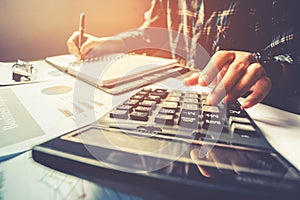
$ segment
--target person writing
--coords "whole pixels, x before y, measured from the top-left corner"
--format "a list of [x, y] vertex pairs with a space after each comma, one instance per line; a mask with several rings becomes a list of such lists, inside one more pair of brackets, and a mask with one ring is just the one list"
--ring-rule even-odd
[[[98, 37], [88, 34], [84, 34], [81, 46], [78, 49], [78, 39], [80, 34], [77, 30], [70, 37], [67, 43], [69, 52], [83, 59], [94, 56], [117, 52], [126, 52], [138, 49], [142, 47], [149, 48], [154, 47], [158, 48], [167, 46], [173, 57], [177, 54], [182, 54], [190, 66], [201, 69], [199, 73], [195, 73], [184, 82], [189, 85], [213, 86], [213, 90], [208, 99], [210, 104], [216, 104], [221, 101], [228, 102], [248, 94], [242, 106], [247, 109], [262, 101], [280, 106], [285, 104], [285, 96], [293, 94], [298, 90], [299, 81], [297, 75], [299, 71], [300, 56], [299, 39], [299, 26], [295, 21], [299, 18], [295, 1], [288, 2], [281, 0], [252, 1], [224, 0], [152, 0], [150, 8], [145, 14], [145, 22], [138, 29], [110, 37]], [[209, 60], [203, 59], [203, 52], [199, 46], [203, 47], [210, 58]], [[203, 66], [202, 60], [207, 61]]]

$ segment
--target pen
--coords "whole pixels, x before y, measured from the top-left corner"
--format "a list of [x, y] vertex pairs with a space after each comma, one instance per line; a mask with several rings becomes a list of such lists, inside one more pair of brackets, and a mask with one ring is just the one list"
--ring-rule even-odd
[[85, 28], [85, 14], [83, 13], [81, 13], [80, 17], [79, 32], [80, 32], [78, 40], [78, 47], [80, 51], [80, 49], [83, 41], [83, 37]]

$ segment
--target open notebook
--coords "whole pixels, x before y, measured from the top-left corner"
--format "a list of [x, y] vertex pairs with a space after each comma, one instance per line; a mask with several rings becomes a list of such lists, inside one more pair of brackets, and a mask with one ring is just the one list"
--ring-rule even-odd
[[134, 89], [171, 77], [178, 76], [189, 71], [190, 70], [178, 64], [178, 60], [135, 54], [113, 54], [78, 62], [74, 55], [64, 55], [49, 57], [45, 60], [59, 69], [93, 85], [111, 94], [119, 94]]

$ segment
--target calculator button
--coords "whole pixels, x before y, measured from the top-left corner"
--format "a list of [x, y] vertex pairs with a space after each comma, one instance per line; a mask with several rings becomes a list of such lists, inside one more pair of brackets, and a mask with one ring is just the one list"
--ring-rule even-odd
[[203, 128], [207, 130], [214, 130], [221, 131], [223, 128], [223, 124], [221, 120], [214, 120], [204, 119], [202, 127]]
[[220, 111], [218, 107], [216, 106], [203, 106], [202, 109], [203, 113], [220, 113]]
[[148, 121], [149, 114], [145, 112], [141, 112], [135, 111], [130, 114], [130, 119], [140, 121]]
[[139, 94], [135, 95], [129, 98], [132, 100], [136, 100], [143, 101], [145, 97], [143, 97], [145, 96], [140, 94], [138, 95]]
[[244, 117], [248, 116], [247, 115], [245, 111], [241, 110], [228, 110], [228, 116]]
[[182, 110], [183, 112], [194, 111], [199, 111], [200, 110], [198, 105], [197, 104], [183, 103], [182, 106]]
[[202, 99], [201, 102], [202, 106], [210, 106], [210, 105], [207, 99]]
[[168, 94], [167, 90], [159, 89], [154, 90], [153, 92], [149, 93], [154, 96], [158, 96], [164, 99], [165, 98], [169, 95]]
[[149, 114], [151, 114], [152, 108], [153, 107], [149, 107], [139, 106], [135, 109], [135, 111], [140, 112], [145, 112]]
[[120, 110], [127, 110], [128, 112], [132, 112], [133, 111], [133, 107], [130, 105], [121, 105], [119, 106], [115, 109]]
[[245, 138], [254, 137], [259, 137], [259, 135], [256, 131], [255, 129], [252, 125], [248, 124], [233, 123], [231, 126], [231, 131], [236, 134], [240, 135], [240, 136]]
[[155, 122], [160, 124], [173, 125], [174, 125], [174, 116], [172, 115], [157, 114], [156, 118], [155, 116]]
[[173, 109], [161, 108], [159, 111], [160, 114], [164, 114], [175, 115], [176, 111], [177, 110]]
[[221, 118], [220, 114], [218, 113], [204, 112], [203, 115], [203, 119], [214, 120], [220, 120]]
[[163, 102], [162, 104], [162, 108], [171, 109], [177, 109], [178, 107], [178, 103], [176, 102]]
[[171, 102], [179, 102], [180, 100], [180, 98], [178, 97], [168, 96], [166, 99], [166, 101]]
[[192, 98], [197, 99], [199, 97], [197, 93], [192, 92], [192, 93], [187, 92], [184, 97], [187, 98]]
[[250, 120], [249, 119], [244, 117], [240, 117], [230, 116], [229, 118], [229, 122], [227, 123], [232, 124], [234, 122], [236, 122], [246, 124], [251, 124]]
[[158, 96], [154, 96], [150, 95], [147, 97], [145, 97], [145, 100], [154, 101], [157, 103], [160, 103], [160, 97]]
[[196, 98], [184, 98], [183, 101], [185, 103], [189, 103], [198, 104], [199, 102], [200, 101]]
[[194, 129], [198, 129], [199, 115], [200, 114], [195, 111], [183, 111], [180, 116], [179, 122], [178, 122], [179, 124], [177, 125], [187, 128]]
[[208, 92], [203, 92], [202, 91], [201, 96], [203, 99], [207, 99], [207, 98], [209, 94]]
[[129, 105], [133, 107], [137, 107], [139, 103], [139, 100], [129, 100], [123, 103], [125, 105]]
[[181, 97], [182, 96], [182, 92], [180, 91], [174, 91], [170, 92], [168, 96], [171, 97]]
[[156, 102], [154, 101], [145, 100], [139, 104], [141, 105], [139, 106], [148, 107], [155, 108], [156, 104]]
[[111, 119], [112, 118], [125, 119], [129, 118], [128, 117], [128, 111], [126, 110], [114, 110], [112, 111], [111, 111], [109, 115]]

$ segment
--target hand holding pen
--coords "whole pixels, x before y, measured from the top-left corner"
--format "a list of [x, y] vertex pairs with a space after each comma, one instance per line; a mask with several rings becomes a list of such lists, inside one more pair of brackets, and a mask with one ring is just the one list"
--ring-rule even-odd
[[109, 39], [105, 38], [99, 38], [89, 34], [86, 34], [85, 32], [86, 18], [84, 13], [81, 13], [80, 18], [79, 27], [78, 31], [75, 31], [70, 37], [67, 42], [68, 49], [71, 54], [75, 55], [78, 59], [83, 60], [87, 58], [89, 53], [97, 46], [107, 40]]
[[98, 40], [100, 39], [98, 38], [93, 36], [85, 33], [86, 18], [84, 13], [81, 13], [80, 18], [79, 27], [78, 31], [75, 31], [70, 37], [67, 42], [68, 50], [71, 54], [75, 55], [78, 59], [82, 60], [86, 58], [88, 54], [93, 48], [99, 44]]
[[125, 48], [126, 50], [123, 40], [118, 37], [96, 37], [92, 35], [85, 33], [86, 18], [84, 13], [83, 12], [80, 16], [80, 21], [79, 30], [74, 32], [70, 37], [67, 42], [68, 49], [69, 53], [75, 55], [78, 59], [83, 60], [87, 58], [100, 56], [102, 55], [114, 53], [125, 53]]
[[85, 55], [84, 48], [85, 48], [85, 44], [88, 38], [88, 35], [85, 34], [85, 14], [83, 13], [81, 13], [80, 18], [79, 27], [78, 31], [75, 31], [68, 40], [67, 43], [68, 49], [70, 53], [75, 55], [76, 57], [80, 59], [84, 59]]

